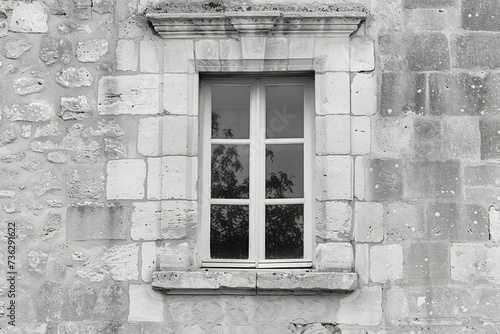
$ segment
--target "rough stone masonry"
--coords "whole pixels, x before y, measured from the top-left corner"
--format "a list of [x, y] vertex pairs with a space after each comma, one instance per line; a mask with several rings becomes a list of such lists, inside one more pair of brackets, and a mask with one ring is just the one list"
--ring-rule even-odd
[[[0, 333], [235, 334], [487, 333], [500, 333], [500, 2], [493, 0], [358, 0], [367, 15], [355, 33], [342, 43], [302, 37], [228, 38], [164, 39], [153, 30], [144, 13], [169, 8], [173, 11], [219, 10], [221, 3], [167, 5], [158, 0], [7, 0], [0, 2], [0, 231]], [[316, 259], [318, 272], [357, 272], [358, 284], [354, 292], [250, 295], [169, 295], [152, 289], [151, 282], [155, 271], [197, 272], [198, 208], [197, 204], [198, 158], [198, 74], [205, 69], [236, 69], [248, 59], [274, 62], [283, 73], [281, 59], [303, 70], [316, 51], [327, 55], [315, 74], [316, 106]], [[307, 0], [286, 5], [303, 11], [345, 4], [342, 0], [329, 0], [326, 6]], [[261, 0], [253, 5], [227, 1], [226, 8], [282, 8]], [[9, 228], [15, 226], [15, 253], [9, 252]], [[12, 286], [6, 277], [15, 268], [15, 298], [8, 297]], [[11, 300], [15, 300], [15, 323], [10, 319]], [[205, 277], [198, 283], [182, 281], [189, 286], [208, 284]], [[268, 286], [276, 286], [275, 277], [268, 278]], [[245, 275], [235, 273], [233, 282]]]

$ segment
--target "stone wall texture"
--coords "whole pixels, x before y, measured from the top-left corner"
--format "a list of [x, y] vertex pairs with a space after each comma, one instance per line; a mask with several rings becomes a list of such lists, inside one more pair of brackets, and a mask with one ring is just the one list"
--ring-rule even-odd
[[[321, 43], [305, 38], [279, 39], [166, 40], [154, 32], [147, 21], [144, 12], [165, 0], [4, 0], [0, 2], [0, 320], [0, 333], [47, 334], [111, 333], [122, 334], [295, 334], [500, 333], [500, 10], [497, 0], [359, 0], [369, 14], [347, 45], [324, 37]], [[152, 273], [159, 270], [193, 271], [197, 267], [198, 212], [198, 69], [218, 69], [237, 67], [226, 59], [273, 59], [279, 67], [282, 53], [297, 60], [295, 69], [301, 69], [300, 59], [310, 59], [314, 51], [331, 54], [315, 77], [316, 103], [316, 271], [355, 271], [360, 279], [356, 291], [301, 295], [166, 295], [151, 288]], [[9, 228], [15, 227], [15, 262], [9, 261]], [[12, 285], [6, 278], [15, 269], [15, 299], [8, 295]], [[15, 323], [10, 316], [11, 300], [15, 300]], [[330, 0], [328, 4], [343, 4], [348, 1]]]

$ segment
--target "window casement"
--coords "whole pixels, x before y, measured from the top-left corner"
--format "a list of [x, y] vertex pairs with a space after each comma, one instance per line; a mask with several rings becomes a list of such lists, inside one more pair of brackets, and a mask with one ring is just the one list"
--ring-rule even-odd
[[201, 217], [199, 233], [201, 266], [205, 268], [238, 268], [242, 269], [311, 268], [314, 248], [314, 201], [313, 192], [314, 130], [314, 102], [313, 81], [311, 77], [286, 77], [233, 75], [229, 77], [200, 77], [200, 164], [201, 186], [198, 191]]

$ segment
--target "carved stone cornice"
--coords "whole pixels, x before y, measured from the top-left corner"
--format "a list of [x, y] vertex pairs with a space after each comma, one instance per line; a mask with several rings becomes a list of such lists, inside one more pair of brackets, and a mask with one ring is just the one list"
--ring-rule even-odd
[[338, 11], [331, 12], [325, 11], [292, 12], [286, 11], [230, 11], [221, 13], [205, 12], [166, 13], [154, 12], [146, 14], [147, 19], [151, 22], [157, 32], [164, 38], [210, 38], [230, 36], [243, 36], [288, 35], [335, 36], [347, 36], [357, 30], [358, 26], [366, 17], [366, 12], [348, 11], [344, 12]]

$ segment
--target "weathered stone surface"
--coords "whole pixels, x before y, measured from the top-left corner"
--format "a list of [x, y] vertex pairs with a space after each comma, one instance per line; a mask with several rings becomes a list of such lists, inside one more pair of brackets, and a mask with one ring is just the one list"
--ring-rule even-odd
[[382, 288], [378, 286], [371, 287], [365, 287], [357, 290], [348, 296], [340, 300], [340, 304], [337, 316], [337, 322], [343, 324], [374, 325], [379, 325], [382, 320]]
[[88, 118], [92, 116], [92, 110], [89, 104], [86, 96], [82, 95], [76, 97], [61, 97], [61, 109], [58, 115], [64, 120], [82, 120]]
[[44, 251], [37, 251], [31, 250], [28, 254], [28, 270], [36, 272], [40, 274], [44, 274], [47, 264], [47, 262], [48, 254], [43, 252]]
[[56, 78], [56, 82], [63, 87], [68, 88], [86, 87], [90, 87], [93, 83], [94, 79], [92, 75], [86, 68], [76, 67], [68, 67], [62, 69], [57, 73]]
[[49, 76], [49, 72], [42, 69], [37, 69], [37, 68], [33, 70], [29, 73], [35, 78], [47, 78]]
[[183, 242], [180, 243], [175, 241], [166, 243], [165, 246], [160, 249], [160, 270], [166, 270], [170, 271], [181, 270], [185, 270], [191, 267], [193, 259], [192, 258], [192, 251], [187, 243]]
[[42, 162], [34, 158], [29, 158], [29, 159], [21, 164], [21, 167], [26, 170], [32, 172], [38, 170], [42, 168]]
[[16, 192], [11, 190], [0, 190], [0, 198], [14, 198], [16, 196]]
[[144, 182], [146, 178], [146, 163], [142, 160], [124, 159], [122, 160], [113, 160], [108, 162], [107, 169], [107, 184], [106, 193], [108, 199], [141, 199], [145, 196]]
[[39, 56], [42, 61], [47, 65], [52, 65], [58, 62], [65, 64], [67, 64], [71, 61], [72, 57], [72, 42], [66, 39], [53, 37], [49, 35], [43, 35], [39, 52]]
[[413, 8], [411, 9], [420, 8], [438, 8], [452, 6], [456, 5], [456, 0], [404, 0], [404, 7], [407, 8]]
[[8, 64], [5, 69], [4, 72], [5, 75], [11, 74], [15, 73], [18, 69], [18, 67], [14, 64]]
[[320, 238], [324, 242], [348, 240], [351, 240], [351, 224], [352, 208], [347, 203], [343, 202], [328, 201], [326, 202], [316, 202], [316, 238]]
[[26, 156], [26, 153], [23, 151], [15, 153], [6, 155], [1, 157], [0, 160], [4, 163], [14, 163], [22, 161]]
[[257, 276], [256, 280], [257, 294], [262, 294], [266, 292], [287, 291], [296, 294], [318, 291], [325, 291], [354, 290], [357, 286], [357, 274], [353, 273], [294, 273], [257, 272], [256, 275]]
[[400, 116], [404, 114], [416, 114], [418, 115], [426, 113], [426, 97], [427, 93], [426, 84], [426, 76], [423, 74], [414, 74], [396, 73], [382, 73], [382, 81], [381, 112], [383, 116]]
[[24, 53], [30, 50], [32, 46], [30, 40], [24, 37], [18, 38], [11, 38], [6, 41], [2, 49], [2, 55], [7, 58], [16, 59], [20, 57]]
[[444, 284], [448, 282], [450, 275], [449, 251], [447, 242], [441, 243], [421, 242], [423, 243], [414, 243], [410, 244], [410, 248], [408, 254], [408, 279], [411, 284], [422, 284], [426, 282], [432, 282], [436, 284]]
[[42, 240], [45, 240], [53, 238], [56, 234], [60, 233], [60, 232], [62, 225], [62, 217], [60, 213], [49, 213], [49, 215], [45, 225], [44, 226], [42, 230], [42, 235], [41, 233]]
[[44, 195], [48, 192], [50, 192], [62, 189], [62, 185], [60, 181], [58, 180], [56, 176], [53, 175], [51, 171], [47, 171], [49, 172], [44, 173], [42, 177], [37, 181], [34, 184], [34, 193], [36, 197], [40, 197]]
[[444, 70], [448, 69], [450, 66], [450, 60], [447, 37], [443, 34], [439, 33], [432, 33], [430, 34], [416, 35], [413, 40], [409, 48], [408, 59], [410, 69], [415, 71]]
[[86, 63], [99, 61], [98, 60], [108, 52], [108, 41], [104, 39], [95, 39], [87, 41], [78, 42], [76, 48], [76, 59], [81, 62], [86, 62]]
[[391, 245], [376, 245], [370, 248], [370, 277], [373, 282], [381, 283], [385, 283], [388, 281], [395, 281], [403, 278], [403, 250], [401, 246], [402, 245], [395, 244]]
[[106, 204], [94, 203], [86, 203], [82, 204], [73, 204], [68, 206], [67, 211], [67, 237], [71, 240], [117, 239], [125, 239], [130, 218], [130, 209], [126, 205], [119, 203]]
[[38, 302], [36, 306], [38, 318], [41, 321], [57, 321], [62, 319], [63, 305], [65, 300], [64, 291], [60, 283], [53, 282], [49, 281], [44, 281], [41, 285], [38, 294]]
[[57, 26], [58, 32], [61, 34], [69, 34], [75, 32], [91, 33], [92, 32], [92, 28], [87, 24], [85, 25], [72, 23], [70, 22], [66, 22], [62, 23], [59, 23]]
[[53, 163], [62, 164], [66, 163], [67, 159], [67, 156], [64, 154], [58, 151], [54, 152], [51, 152], [47, 153], [47, 159], [48, 161]]
[[61, 129], [58, 122], [54, 121], [51, 121], [51, 122], [45, 125], [37, 127], [35, 131], [34, 136], [35, 138], [46, 137], [52, 137], [61, 135]]
[[92, 128], [94, 127], [85, 128], [83, 132], [84, 136], [94, 136], [96, 137], [101, 136], [113, 138], [117, 138], [122, 136], [126, 133], [114, 119], [110, 119], [108, 120], [99, 120], [98, 122], [97, 129]]
[[474, 186], [485, 186], [492, 185], [496, 186], [500, 185], [500, 165], [477, 165], [473, 166], [464, 166], [464, 181], [465, 185]]
[[500, 158], [500, 121], [495, 119], [491, 119], [481, 118], [480, 121], [481, 143], [481, 159], [485, 160], [490, 159], [496, 159]]
[[98, 199], [103, 196], [104, 192], [104, 187], [105, 181], [104, 176], [100, 176], [88, 179], [82, 180], [81, 177], [75, 169], [71, 180], [67, 182], [67, 186], [66, 190], [68, 198], [81, 199]]
[[500, 247], [491, 247], [489, 248], [481, 244], [452, 244], [450, 251], [451, 253], [451, 279], [466, 282], [474, 281], [482, 278], [488, 281], [496, 284], [500, 284]]
[[467, 30], [500, 31], [500, 27], [498, 19], [500, 16], [500, 8], [495, 0], [469, 0], [462, 3], [462, 28]]
[[189, 229], [193, 229], [196, 224], [197, 210], [196, 202], [192, 201], [162, 201], [161, 222], [161, 233], [162, 239], [181, 239], [185, 238]]
[[13, 143], [17, 138], [17, 136], [14, 129], [7, 129], [0, 133], [0, 147]]
[[351, 112], [355, 115], [372, 115], [376, 113], [377, 109], [377, 98], [378, 94], [377, 87], [377, 76], [373, 73], [358, 73], [353, 76], [351, 84]]
[[403, 170], [402, 161], [397, 159], [371, 159], [365, 167], [365, 199], [372, 201], [397, 200], [403, 198]]
[[109, 320], [125, 320], [126, 318], [128, 301], [126, 292], [119, 286], [115, 285], [110, 285], [97, 290], [97, 298], [95, 306], [93, 310], [93, 314], [97, 315], [99, 318]]
[[39, 33], [43, 33], [48, 31], [47, 20], [48, 22], [48, 16], [45, 5], [39, 1], [34, 1], [30, 3], [22, 2], [17, 2], [10, 17], [9, 30], [14, 32]]
[[45, 82], [45, 80], [37, 78], [20, 78], [15, 81], [15, 82], [13, 86], [14, 92], [19, 95], [26, 95], [40, 92], [44, 90]]
[[384, 237], [384, 212], [383, 207], [380, 203], [362, 202], [356, 202], [354, 213], [354, 224], [355, 228], [354, 233], [356, 242], [381, 242]]
[[175, 290], [203, 290], [207, 291], [228, 290], [237, 290], [241, 291], [248, 290], [256, 291], [257, 281], [257, 277], [255, 272], [244, 272], [204, 271], [196, 271], [192, 272], [180, 271], [163, 271], [153, 273], [152, 288], [168, 293], [175, 293]]
[[128, 154], [128, 148], [127, 143], [120, 140], [109, 138], [104, 138], [104, 152], [107, 157], [111, 159], [114, 159], [127, 158]]
[[113, 13], [114, 7], [114, 1], [112, 0], [93, 0], [92, 3], [92, 10], [100, 14], [109, 13]]
[[453, 46], [456, 57], [455, 61], [458, 68], [475, 69], [493, 69], [500, 68], [500, 55], [494, 51], [500, 47], [500, 40], [496, 34], [486, 33], [469, 33], [469, 34], [457, 36], [453, 42]]
[[53, 110], [52, 106], [43, 102], [33, 102], [27, 105], [21, 105], [15, 104], [10, 108], [4, 105], [3, 111], [7, 118], [11, 121], [21, 121], [36, 122], [47, 121], [51, 118], [53, 114]]
[[139, 50], [134, 40], [127, 40], [121, 39], [117, 41], [116, 52], [116, 69], [120, 71], [136, 71], [138, 66], [139, 58]]
[[148, 202], [138, 202], [133, 204], [134, 208], [132, 213], [130, 233], [132, 240], [156, 240], [160, 238], [159, 228], [161, 216], [161, 206], [160, 202], [154, 201]]
[[[140, 114], [159, 114], [159, 75], [135, 75], [133, 76], [124, 76], [104, 77], [99, 80], [98, 99], [98, 111], [100, 115]], [[140, 91], [136, 87], [141, 87]]]
[[421, 161], [408, 163], [405, 167], [405, 193], [410, 198], [455, 198], [459, 197], [461, 193], [460, 170], [460, 165], [458, 161], [450, 160], [442, 162]]
[[451, 28], [456, 28], [460, 27], [460, 13], [459, 9], [452, 7], [445, 8], [441, 7], [438, 9], [418, 9], [405, 11], [405, 20], [406, 26], [421, 31], [425, 30], [440, 31]]
[[329, 156], [316, 156], [316, 200], [348, 200], [352, 199], [352, 166], [353, 162], [351, 156], [343, 155], [333, 155]]
[[31, 136], [32, 130], [32, 126], [28, 124], [29, 125], [23, 125], [25, 124], [21, 125], [21, 134], [20, 134], [22, 138], [30, 138]]
[[88, 20], [92, 18], [92, 0], [73, 0], [75, 4], [74, 14], [77, 19], [82, 20]]
[[160, 293], [153, 291], [150, 285], [145, 285], [131, 284], [129, 287], [129, 310], [128, 322], [162, 322], [163, 320], [164, 306], [163, 297]]
[[69, 11], [69, 6], [70, 2], [65, 0], [56, 0], [51, 4], [50, 9], [50, 14], [55, 15], [59, 15], [64, 16], [68, 15]]
[[489, 209], [488, 216], [489, 228], [490, 234], [490, 238], [493, 242], [498, 243], [500, 243], [500, 212], [495, 209], [492, 205]]
[[114, 246], [106, 250], [105, 255], [101, 258], [101, 262], [104, 268], [108, 269], [111, 276], [114, 280], [119, 281], [138, 280], [138, 254], [139, 248], [137, 244], [127, 244], [129, 245]]
[[352, 244], [343, 242], [345, 243], [331, 243], [319, 244], [316, 248], [316, 269], [319, 271], [351, 271], [353, 267], [354, 263], [354, 257]]

